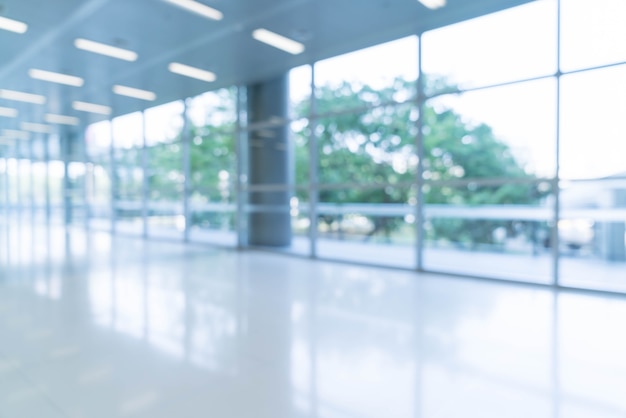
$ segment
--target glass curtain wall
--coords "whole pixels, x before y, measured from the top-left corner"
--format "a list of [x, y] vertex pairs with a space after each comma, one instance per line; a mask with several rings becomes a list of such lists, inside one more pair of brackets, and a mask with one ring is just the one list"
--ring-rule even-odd
[[185, 228], [185, 222], [183, 202], [184, 198], [183, 148], [184, 104], [181, 100], [163, 105], [148, 109], [144, 113], [146, 131], [145, 133], [146, 145], [145, 150], [146, 166], [145, 185], [148, 198], [147, 207], [147, 232], [149, 236], [179, 239], [183, 236]]
[[47, 135], [35, 135], [31, 140], [32, 154], [31, 164], [32, 172], [33, 211], [34, 219], [38, 222], [46, 222], [47, 192], [47, 149]]
[[626, 26], [622, 25], [626, 16], [626, 3], [614, 0], [561, 0], [561, 45], [559, 57], [563, 74], [560, 81], [560, 138], [559, 173], [561, 190], [559, 230], [560, 246], [560, 278], [563, 285], [626, 292], [626, 161], [623, 157], [626, 132], [623, 117], [626, 111], [626, 87], [623, 81], [626, 74], [626, 46], [618, 40], [626, 37]]
[[87, 202], [89, 209], [89, 227], [100, 230], [111, 230], [112, 208], [111, 204], [112, 192], [112, 180], [111, 176], [112, 170], [111, 162], [112, 140], [112, 134], [111, 130], [112, 126], [110, 121], [102, 121], [89, 126], [85, 134], [85, 144], [88, 161], [86, 168], [86, 192]]
[[422, 67], [426, 100], [422, 108], [424, 232], [423, 269], [518, 280], [552, 283], [553, 274], [551, 224], [554, 219], [553, 179], [556, 173], [556, 101], [557, 83], [554, 77], [557, 66], [556, 26], [557, 1], [540, 1], [424, 33], [422, 37]]
[[[621, 117], [626, 111], [626, 46], [614, 40], [625, 37], [626, 4], [616, 0], [541, 0], [293, 69], [290, 73], [289, 118], [248, 123], [245, 87], [216, 90], [187, 100], [188, 141], [182, 133], [182, 103], [172, 104], [172, 113], [156, 140], [149, 142], [147, 159], [142, 160], [143, 122], [140, 112], [113, 120], [115, 160], [115, 218], [140, 230], [145, 218], [164, 219], [176, 236], [200, 242], [245, 246], [250, 214], [277, 209], [250, 204], [256, 194], [288, 193], [291, 218], [292, 244], [274, 250], [317, 257], [448, 273], [626, 292], [626, 234], [626, 167], [620, 148], [626, 133]], [[264, 134], [285, 127], [289, 137], [284, 150], [290, 157], [290, 178], [275, 184], [252, 184], [248, 171], [249, 155]], [[6, 173], [17, 172], [21, 164], [19, 158], [6, 161]], [[144, 179], [143, 163], [149, 166]]]
[[237, 245], [236, 222], [237, 208], [236, 204], [237, 198], [236, 142], [237, 134], [237, 89], [233, 87], [206, 93], [189, 99], [187, 113], [189, 128], [188, 142], [189, 156], [188, 166], [189, 174], [188, 216], [189, 228], [188, 237], [190, 241], [232, 246]]
[[63, 193], [64, 187], [64, 180], [65, 170], [61, 147], [61, 139], [59, 135], [55, 133], [48, 136], [48, 203], [50, 210], [50, 222], [54, 224], [61, 224], [65, 222]]
[[320, 257], [415, 268], [416, 218], [417, 190], [415, 186], [418, 159], [416, 146], [418, 111], [415, 102], [417, 95], [418, 53], [418, 41], [416, 37], [409, 37], [319, 62], [314, 65], [315, 86], [311, 136], [316, 156], [314, 163], [317, 205], [315, 218], [312, 223], [317, 231], [316, 251]]
[[112, 122], [113, 138], [113, 162], [114, 166], [113, 191], [115, 227], [117, 231], [134, 235], [140, 235], [144, 233], [145, 220], [143, 215], [145, 202], [144, 195], [144, 170], [142, 154], [144, 144], [143, 117], [142, 111], [114, 118]]

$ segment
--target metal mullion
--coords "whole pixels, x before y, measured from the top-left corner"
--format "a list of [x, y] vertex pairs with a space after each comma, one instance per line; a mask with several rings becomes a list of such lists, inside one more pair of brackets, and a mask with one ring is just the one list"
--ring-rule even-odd
[[557, 48], [556, 101], [556, 136], [555, 153], [556, 157], [555, 174], [553, 185], [554, 201], [554, 215], [551, 238], [552, 242], [553, 283], [554, 288], [560, 287], [560, 238], [558, 229], [558, 225], [560, 218], [561, 205], [560, 198], [560, 144], [561, 140], [560, 136], [561, 130], [561, 44], [561, 1], [557, 0], [557, 20], [556, 24]]
[[449, 95], [457, 95], [491, 89], [529, 82], [543, 80], [552, 78], [556, 76], [556, 74], [548, 74], [540, 76], [531, 77], [509, 81], [498, 83], [481, 86], [463, 88], [447, 90], [439, 92], [435, 92], [432, 94], [424, 96], [426, 100], [430, 100], [439, 97]]
[[81, 152], [82, 161], [84, 169], [83, 170], [82, 193], [83, 203], [82, 201], [84, 223], [84, 227], [85, 231], [89, 231], [90, 221], [90, 208], [88, 204], [88, 194], [87, 183], [88, 179], [87, 174], [87, 168], [89, 161], [87, 150], [87, 145], [85, 139], [85, 129], [79, 130], [80, 134]]
[[184, 221], [183, 242], [189, 242], [191, 220], [190, 201], [190, 193], [191, 185], [190, 181], [191, 175], [191, 125], [188, 113], [190, 99], [183, 100], [183, 124], [181, 140], [182, 142], [182, 159], [181, 163], [182, 165], [184, 182], [183, 187], [183, 211]]
[[115, 152], [114, 141], [115, 143], [114, 120], [115, 119], [111, 118], [109, 126], [110, 144], [109, 150], [110, 164], [110, 185], [111, 211], [110, 218], [111, 224], [110, 229], [112, 234], [115, 234], [117, 230], [116, 201], [116, 197], [118, 194], [118, 187], [119, 187], [116, 170]]
[[29, 186], [31, 218], [31, 224], [33, 223], [35, 216], [35, 204], [34, 189], [33, 166], [33, 139], [30, 139], [28, 143], [29, 163]]
[[148, 174], [148, 154], [146, 132], [146, 118], [145, 109], [140, 112], [142, 119], [142, 134], [141, 157], [142, 178], [141, 203], [142, 229], [142, 236], [145, 240], [148, 236], [148, 202], [149, 188], [147, 172]]
[[422, 65], [422, 33], [418, 37], [418, 76], [416, 81], [417, 85], [417, 100], [418, 112], [416, 146], [418, 159], [417, 170], [415, 181], [416, 193], [415, 218], [415, 227], [416, 241], [415, 245], [416, 257], [416, 269], [423, 272], [424, 241], [425, 222], [424, 211], [424, 195], [423, 188], [424, 180], [423, 176], [424, 172], [424, 111], [425, 107], [424, 84], [423, 80], [424, 76]]
[[45, 213], [46, 225], [49, 227], [51, 219], [51, 206], [50, 183], [50, 139], [51, 135], [47, 134], [45, 138], [44, 149], [45, 172], [44, 177], [45, 175]]
[[236, 216], [237, 248], [242, 250], [247, 244], [247, 232], [248, 224], [244, 221], [245, 213], [245, 200], [246, 193], [244, 185], [242, 183], [244, 176], [244, 169], [247, 158], [247, 154], [243, 138], [244, 129], [242, 128], [241, 113], [242, 110], [241, 93], [242, 88], [239, 84], [236, 88], [236, 121], [235, 144], [236, 160], [235, 158], [236, 182], [236, 205], [237, 209]]
[[315, 91], [316, 87], [315, 76], [315, 64], [310, 64], [311, 74], [311, 80], [310, 85], [311, 89], [310, 96], [309, 123], [309, 182], [308, 186], [309, 202], [309, 214], [308, 212], [309, 221], [310, 258], [317, 258], [317, 251], [318, 229], [317, 231], [318, 217], [319, 191], [318, 187], [319, 180], [318, 165], [319, 161], [318, 150], [318, 138], [316, 132], [318, 121], [316, 117], [315, 118], [317, 105]]
[[483, 186], [494, 186], [515, 184], [516, 185], [532, 185], [540, 183], [549, 182], [553, 181], [553, 178], [505, 178], [480, 178], [468, 179], [446, 180], [423, 180], [423, 184], [438, 187], [463, 187], [468, 185]]

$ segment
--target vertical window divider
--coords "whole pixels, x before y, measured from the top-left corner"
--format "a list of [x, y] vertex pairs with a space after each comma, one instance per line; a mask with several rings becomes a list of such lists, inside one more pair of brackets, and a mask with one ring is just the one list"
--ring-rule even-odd
[[[49, 227], [51, 219], [51, 212], [50, 179], [50, 144], [51, 134], [45, 134], [43, 148], [44, 152], [45, 170], [45, 181], [44, 185], [45, 189], [45, 218], [46, 226]], [[7, 205], [9, 202], [8, 187], [7, 188]], [[8, 180], [6, 185], [8, 186]], [[8, 176], [8, 170], [7, 173]]]
[[242, 106], [241, 99], [241, 85], [236, 86], [236, 111], [235, 150], [236, 156], [235, 160], [236, 180], [236, 192], [237, 196], [236, 203], [236, 211], [237, 249], [241, 250], [247, 245], [246, 232], [247, 225], [244, 221], [245, 214], [244, 209], [245, 199], [245, 192], [242, 183], [244, 172], [244, 164], [245, 160], [244, 151], [245, 150], [241, 117]]
[[[33, 164], [34, 156], [33, 143], [33, 139], [31, 138], [28, 143], [29, 163], [29, 194], [31, 217], [31, 224], [34, 224], [35, 214], [35, 204], [34, 185]], [[37, 138], [40, 135], [36, 135]]]
[[424, 234], [424, 210], [423, 193], [424, 151], [424, 135], [423, 131], [424, 125], [424, 111], [425, 105], [424, 82], [424, 78], [422, 66], [422, 38], [423, 32], [418, 34], [418, 48], [417, 55], [418, 61], [417, 92], [417, 101], [418, 113], [417, 128], [416, 147], [418, 159], [415, 182], [416, 189], [415, 221], [416, 247], [416, 269], [419, 271], [424, 271], [423, 262]]
[[309, 199], [309, 224], [310, 258], [317, 258], [317, 242], [318, 234], [317, 227], [319, 196], [318, 183], [319, 185], [318, 172], [318, 148], [316, 130], [318, 121], [317, 116], [317, 104], [315, 92], [316, 85], [315, 78], [315, 63], [311, 63], [311, 87], [310, 98], [309, 121], [309, 183], [308, 187]]
[[112, 235], [115, 235], [117, 231], [117, 226], [116, 203], [117, 197], [119, 196], [118, 192], [119, 184], [117, 176], [114, 142], [115, 142], [114, 123], [114, 118], [111, 118], [110, 123], [110, 127], [109, 131], [110, 137], [110, 145], [109, 149], [110, 157], [110, 169], [111, 187], [110, 191], [111, 197], [111, 225], [110, 227]]
[[557, 0], [556, 4], [557, 10], [556, 34], [557, 38], [557, 48], [556, 55], [557, 63], [556, 86], [556, 148], [555, 153], [556, 157], [553, 187], [554, 195], [554, 216], [553, 225], [551, 229], [552, 252], [553, 274], [553, 281], [552, 285], [557, 288], [560, 287], [560, 239], [558, 225], [561, 216], [560, 187], [560, 135], [561, 131], [560, 127], [561, 123], [561, 26], [561, 0]]
[[146, 132], [146, 115], [145, 110], [141, 110], [142, 124], [142, 137], [141, 156], [142, 180], [142, 226], [143, 224], [142, 236], [145, 240], [148, 236], [148, 196], [149, 192], [148, 175], [148, 154]]
[[183, 242], [189, 242], [191, 220], [190, 199], [191, 185], [190, 181], [191, 171], [191, 149], [191, 125], [188, 112], [189, 112], [189, 99], [185, 99], [183, 102], [183, 125], [181, 138], [182, 144], [182, 157], [183, 179], [183, 211], [184, 221]]

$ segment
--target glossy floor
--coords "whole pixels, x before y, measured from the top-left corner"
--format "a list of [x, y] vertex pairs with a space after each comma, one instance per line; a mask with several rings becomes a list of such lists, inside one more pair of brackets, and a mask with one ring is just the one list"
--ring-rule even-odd
[[14, 222], [0, 226], [0, 418], [115, 417], [322, 418], [543, 418], [605, 418], [626, 416], [626, 297], [608, 297], [513, 285], [331, 263], [260, 252], [235, 252], [207, 247], [139, 240], [74, 230], [35, 228]]

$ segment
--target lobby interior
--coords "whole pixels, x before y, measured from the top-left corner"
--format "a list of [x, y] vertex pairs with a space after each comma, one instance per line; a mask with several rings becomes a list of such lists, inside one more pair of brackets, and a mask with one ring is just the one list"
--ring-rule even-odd
[[254, 0], [62, 0], [40, 4], [34, 0], [0, 1], [0, 88], [0, 418], [134, 417], [317, 418], [425, 418], [490, 417], [613, 418], [626, 416], [626, 185], [625, 141], [626, 87], [626, 4], [619, 0], [423, 0], [372, 1]]

